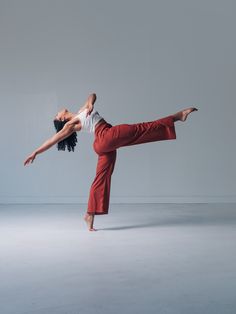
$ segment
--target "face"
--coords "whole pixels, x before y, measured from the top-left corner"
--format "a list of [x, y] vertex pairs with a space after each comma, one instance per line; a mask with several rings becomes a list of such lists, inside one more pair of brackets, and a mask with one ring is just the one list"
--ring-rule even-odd
[[68, 117], [68, 113], [70, 112], [66, 109], [62, 109], [64, 110], [59, 111], [55, 117], [55, 119], [62, 121], [66, 120]]

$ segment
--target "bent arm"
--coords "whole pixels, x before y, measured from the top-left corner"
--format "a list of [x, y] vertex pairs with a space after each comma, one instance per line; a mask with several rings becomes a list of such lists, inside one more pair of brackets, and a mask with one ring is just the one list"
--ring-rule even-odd
[[66, 124], [63, 128], [62, 130], [61, 130], [50, 138], [50, 139], [47, 140], [38, 148], [24, 161], [24, 165], [25, 165], [31, 162], [32, 163], [36, 156], [36, 155], [41, 153], [47, 150], [57, 143], [70, 136], [75, 130], [73, 125], [68, 125]]
[[93, 94], [90, 94], [85, 103], [84, 106], [81, 107], [78, 113], [79, 113], [85, 110], [86, 109], [87, 109], [91, 112], [93, 110], [94, 104], [95, 103], [97, 98], [95, 93], [91, 93]]

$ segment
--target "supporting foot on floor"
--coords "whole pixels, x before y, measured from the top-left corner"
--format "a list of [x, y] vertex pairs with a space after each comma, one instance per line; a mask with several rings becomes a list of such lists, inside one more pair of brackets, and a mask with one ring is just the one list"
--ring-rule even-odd
[[96, 231], [98, 230], [93, 227], [94, 219], [94, 214], [90, 214], [86, 213], [84, 217], [85, 222], [87, 223], [88, 229], [90, 231]]
[[182, 121], [182, 122], [186, 121], [187, 118], [190, 113], [194, 111], [198, 111], [198, 109], [194, 107], [190, 107], [192, 108], [187, 108], [174, 114], [174, 121]]

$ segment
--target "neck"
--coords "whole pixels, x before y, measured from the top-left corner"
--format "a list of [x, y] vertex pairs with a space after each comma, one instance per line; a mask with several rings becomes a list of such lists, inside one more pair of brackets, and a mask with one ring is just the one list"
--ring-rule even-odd
[[66, 119], [71, 120], [78, 114], [74, 113], [68, 112]]

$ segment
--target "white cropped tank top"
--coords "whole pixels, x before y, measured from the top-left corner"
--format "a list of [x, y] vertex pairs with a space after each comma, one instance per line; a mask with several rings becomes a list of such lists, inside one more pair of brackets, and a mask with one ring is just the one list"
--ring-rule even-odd
[[96, 132], [95, 131], [95, 126], [103, 117], [100, 116], [98, 112], [93, 109], [93, 110], [86, 118], [86, 115], [88, 110], [86, 107], [86, 109], [79, 113], [77, 116], [80, 119], [82, 128], [81, 131], [92, 133]]

